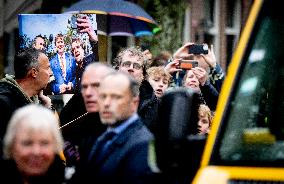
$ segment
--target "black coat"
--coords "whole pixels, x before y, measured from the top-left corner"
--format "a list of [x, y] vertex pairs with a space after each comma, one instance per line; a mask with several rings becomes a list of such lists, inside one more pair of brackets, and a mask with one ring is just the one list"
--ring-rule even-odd
[[[60, 156], [56, 156], [54, 161], [50, 167], [46, 175], [39, 177], [35, 177], [30, 179], [30, 184], [63, 184], [65, 179], [64, 177], [65, 171], [65, 167], [63, 161], [58, 157]], [[2, 160], [0, 163], [0, 173], [1, 183], [5, 181], [6, 183], [17, 184], [24, 184], [23, 179], [22, 181], [22, 176], [18, 170], [16, 166], [16, 163], [12, 160]]]
[[98, 42], [96, 42], [90, 41], [90, 42], [92, 49], [92, 53], [89, 55], [84, 57], [82, 62], [83, 62], [81, 67], [80, 68], [77, 64], [76, 73], [76, 80], [75, 93], [80, 93], [81, 87], [81, 78], [85, 69], [87, 66], [89, 64], [93, 62], [97, 62], [99, 61], [98, 48]]
[[89, 183], [112, 184], [147, 184], [152, 181], [153, 174], [150, 169], [148, 165], [148, 148], [149, 142], [153, 139], [152, 135], [139, 118], [134, 122], [115, 139], [113, 143], [109, 146], [108, 151], [104, 156], [99, 163], [96, 163], [91, 161], [84, 167], [75, 174], [72, 183]]
[[[86, 155], [88, 155], [89, 148], [93, 142], [90, 142], [90, 137], [92, 137], [92, 140], [99, 136], [103, 132], [106, 130], [106, 126], [101, 123], [98, 113], [89, 113], [79, 119], [76, 118], [87, 112], [86, 111], [82, 96], [81, 94], [74, 94], [68, 102], [61, 111], [60, 116], [61, 125], [66, 125], [64, 124], [71, 122], [69, 121], [76, 120], [61, 129], [65, 142], [66, 148], [65, 146], [64, 152], [66, 159], [67, 165], [77, 165], [77, 156], [79, 156], [82, 161], [86, 160]], [[78, 155], [71, 155], [77, 148]]]
[[139, 95], [140, 101], [138, 109], [138, 114], [140, 117], [142, 121], [151, 132], [153, 133], [155, 128], [157, 118], [159, 102], [158, 98], [155, 96], [154, 91], [152, 87], [148, 81], [144, 80], [141, 85], [139, 89], [140, 94]]
[[[2, 141], [2, 140], [6, 131], [7, 125], [12, 115], [15, 110], [28, 104], [32, 103], [31, 99], [24, 94], [21, 90], [19, 86], [10, 78], [12, 80], [6, 80], [6, 78], [1, 80], [0, 81], [0, 131], [0, 145], [2, 149]], [[0, 158], [2, 158], [2, 150], [1, 148], [0, 151]]]

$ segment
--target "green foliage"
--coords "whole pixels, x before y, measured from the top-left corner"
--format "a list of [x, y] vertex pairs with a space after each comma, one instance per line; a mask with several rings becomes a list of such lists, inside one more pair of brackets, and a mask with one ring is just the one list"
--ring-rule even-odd
[[155, 0], [147, 2], [149, 3], [146, 5], [146, 9], [151, 15], [162, 29], [161, 32], [156, 35], [149, 37], [145, 37], [141, 38], [141, 45], [150, 45], [150, 49], [153, 55], [158, 55], [160, 51], [166, 50], [172, 52], [172, 53], [178, 48], [182, 45], [183, 41], [184, 16], [187, 3], [183, 0], [178, 0], [174, 1], [170, 0]]

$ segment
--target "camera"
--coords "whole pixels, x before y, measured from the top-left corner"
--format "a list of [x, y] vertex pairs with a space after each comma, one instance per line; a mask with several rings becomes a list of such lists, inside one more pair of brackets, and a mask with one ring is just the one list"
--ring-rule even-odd
[[180, 64], [176, 67], [179, 69], [182, 69], [189, 70], [193, 68], [198, 66], [198, 61], [192, 60], [182, 60], [178, 63]]
[[70, 22], [71, 25], [72, 30], [73, 29], [77, 29], [77, 17], [74, 15], [73, 14], [71, 18], [71, 24]]
[[196, 44], [189, 46], [188, 53], [191, 54], [198, 54], [196, 55], [201, 54], [208, 54], [208, 45], [206, 44]]

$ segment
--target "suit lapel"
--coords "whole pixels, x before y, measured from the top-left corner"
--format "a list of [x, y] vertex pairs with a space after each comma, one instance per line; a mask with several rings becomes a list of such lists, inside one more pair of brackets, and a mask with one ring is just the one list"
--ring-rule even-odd
[[138, 119], [133, 123], [125, 130], [120, 134], [118, 136], [108, 148], [105, 153], [101, 158], [100, 160], [97, 160], [97, 164], [100, 165], [102, 165], [110, 155], [114, 154], [115, 152], [120, 150], [122, 146], [126, 145], [125, 144], [129, 139], [132, 134], [132, 133], [136, 131], [136, 129], [139, 129], [142, 125], [141, 121]]

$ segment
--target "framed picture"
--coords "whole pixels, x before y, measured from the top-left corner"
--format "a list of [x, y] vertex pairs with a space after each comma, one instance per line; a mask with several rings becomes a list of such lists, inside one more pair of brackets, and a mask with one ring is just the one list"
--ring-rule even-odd
[[[52, 96], [69, 94], [66, 99], [69, 99], [72, 94], [80, 92], [80, 83], [82, 74], [85, 68], [89, 63], [99, 61], [98, 52], [98, 44], [97, 27], [96, 14], [75, 14], [68, 13], [64, 14], [18, 14], [20, 43], [20, 50], [29, 47], [34, 47], [44, 52], [48, 56], [51, 69], [53, 74], [47, 87], [44, 92], [44, 94]], [[58, 97], [51, 97], [56, 100], [61, 99]]]

